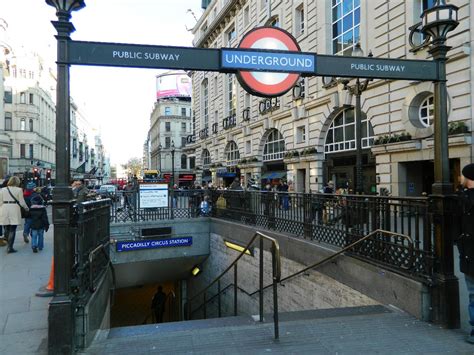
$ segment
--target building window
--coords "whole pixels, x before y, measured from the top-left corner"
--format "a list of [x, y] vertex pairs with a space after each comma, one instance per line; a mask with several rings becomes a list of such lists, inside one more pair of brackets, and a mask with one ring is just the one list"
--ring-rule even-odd
[[32, 132], [34, 131], [34, 126], [33, 119], [29, 119], [29, 131]]
[[283, 137], [281, 133], [276, 129], [272, 129], [269, 134], [266, 141], [264, 148], [263, 161], [282, 160], [285, 152], [285, 142]]
[[171, 107], [165, 107], [165, 116], [167, 116], [171, 115]]
[[72, 151], [73, 158], [77, 158], [77, 139], [75, 138], [73, 138]]
[[229, 74], [225, 77], [227, 77], [227, 97], [226, 104], [227, 108], [228, 116], [233, 116], [231, 115], [235, 114], [236, 108], [236, 86], [234, 82], [235, 78], [234, 74]]
[[34, 158], [34, 146], [33, 144], [29, 144], [29, 158], [32, 159]]
[[[346, 151], [352, 151], [356, 149], [356, 137], [355, 126], [354, 109], [351, 108], [344, 111], [336, 116], [330, 126], [326, 135], [325, 152], [328, 153]], [[374, 135], [372, 126], [364, 113], [362, 113], [362, 135], [361, 144], [362, 148], [368, 148], [373, 145]]]
[[217, 96], [218, 92], [218, 78], [216, 75], [213, 80], [213, 84], [214, 82], [213, 86], [214, 86], [213, 90], [215, 95]]
[[166, 132], [170, 132], [171, 130], [171, 122], [165, 122], [165, 130]]
[[83, 160], [83, 142], [79, 142], [79, 161], [82, 162]]
[[85, 161], [88, 162], [89, 160], [89, 148], [86, 144], [85, 149]]
[[419, 108], [419, 119], [423, 127], [429, 127], [433, 124], [434, 114], [434, 97], [431, 95], [426, 98], [421, 104]]
[[226, 33], [226, 46], [228, 47], [232, 47], [232, 45], [236, 38], [236, 33], [235, 26], [232, 26]]
[[12, 90], [10, 89], [6, 89], [4, 93], [4, 103], [7, 104], [11, 104], [12, 102]]
[[33, 105], [34, 103], [34, 95], [35, 94], [31, 93], [29, 95], [29, 104]]
[[187, 128], [186, 126], [186, 122], [182, 122], [181, 125], [181, 130], [184, 132], [186, 132], [186, 128]]
[[195, 157], [190, 157], [189, 160], [189, 167], [190, 169], [194, 169], [195, 167]]
[[295, 32], [296, 36], [302, 35], [304, 33], [305, 27], [305, 22], [304, 7], [302, 3], [301, 5], [296, 8], [295, 19], [295, 27], [296, 25]]
[[227, 144], [225, 151], [226, 163], [227, 166], [236, 166], [238, 163], [240, 159], [240, 155], [237, 144], [234, 142], [236, 141], [232, 141]]
[[170, 148], [171, 144], [171, 137], [165, 137], [165, 148]]
[[243, 19], [243, 21], [244, 27], [248, 26], [250, 22], [250, 19], [249, 6], [248, 6], [244, 8]]
[[209, 123], [209, 96], [208, 79], [204, 79], [201, 85], [202, 101], [202, 116], [203, 128], [207, 128]]
[[360, 41], [360, 0], [332, 0], [332, 47], [333, 54], [346, 55], [351, 55], [354, 45]]
[[12, 129], [12, 113], [10, 112], [5, 112], [5, 130], [7, 131], [11, 131]]
[[26, 129], [26, 122], [25, 118], [21, 118], [20, 123], [20, 129], [21, 131], [25, 131]]
[[187, 116], [186, 108], [181, 108], [181, 116]]
[[20, 93], [20, 102], [21, 104], [25, 104], [26, 102], [26, 96], [25, 92], [21, 92], [23, 93]]
[[245, 93], [244, 96], [244, 109], [250, 108], [251, 102], [251, 98], [249, 93]]
[[185, 147], [185, 146], [187, 142], [187, 138], [185, 137], [181, 137], [181, 147]]
[[20, 144], [20, 158], [26, 158], [26, 148], [25, 144]]
[[202, 157], [203, 167], [208, 168], [211, 163], [211, 159], [210, 152], [206, 149], [204, 149], [202, 153]]
[[182, 154], [181, 157], [181, 169], [187, 169], [187, 156], [184, 154]]
[[251, 141], [249, 140], [250, 141], [246, 141], [246, 148], [245, 150], [246, 154], [251, 154]]
[[296, 134], [296, 142], [298, 143], [302, 143], [306, 141], [306, 127], [304, 126], [299, 126], [301, 127], [297, 127]]
[[279, 17], [277, 16], [272, 17], [267, 23], [267, 26], [276, 27], [280, 27]]

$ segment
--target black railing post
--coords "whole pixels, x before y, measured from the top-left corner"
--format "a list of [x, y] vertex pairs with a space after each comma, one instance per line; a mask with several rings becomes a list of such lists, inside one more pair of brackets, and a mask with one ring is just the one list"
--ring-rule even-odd
[[263, 315], [264, 307], [263, 292], [264, 282], [263, 278], [264, 270], [264, 242], [262, 237], [260, 236], [260, 246], [259, 274], [259, 310], [260, 322], [263, 322]]
[[311, 198], [311, 194], [308, 194], [304, 193], [303, 196], [303, 215], [304, 220], [303, 224], [304, 236], [305, 239], [312, 239], [312, 219]]
[[278, 305], [278, 284], [279, 280], [277, 279], [276, 274], [277, 265], [275, 245], [273, 243], [272, 246], [272, 267], [273, 289], [273, 301], [274, 307], [273, 311], [274, 315], [274, 327], [275, 339], [279, 339], [279, 328]]
[[203, 294], [203, 318], [206, 319], [207, 319], [207, 294], [206, 290]]
[[219, 279], [217, 283], [218, 289], [218, 317], [221, 318], [221, 280]]
[[235, 264], [234, 267], [234, 316], [237, 316], [237, 287], [238, 289], [237, 282], [237, 275], [238, 277], [237, 268], [237, 264]]

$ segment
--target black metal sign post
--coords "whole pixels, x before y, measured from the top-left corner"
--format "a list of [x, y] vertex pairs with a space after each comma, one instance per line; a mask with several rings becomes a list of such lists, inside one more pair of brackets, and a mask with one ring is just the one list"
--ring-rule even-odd
[[[242, 48], [202, 49], [198, 48], [73, 41], [68, 36], [75, 29], [70, 21], [71, 12], [86, 6], [82, 0], [61, 1], [53, 0], [45, 0], [48, 4], [56, 7], [59, 21], [53, 23], [58, 31], [58, 62], [56, 136], [57, 187], [54, 194], [53, 211], [55, 230], [54, 236], [55, 256], [55, 297], [51, 303], [49, 315], [49, 353], [69, 353], [74, 351], [74, 321], [72, 295], [70, 282], [74, 255], [70, 230], [71, 204], [72, 193], [68, 186], [70, 175], [69, 129], [70, 125], [69, 100], [69, 65], [81, 65], [210, 71], [228, 73], [236, 73], [240, 71], [260, 71], [297, 73], [303, 76], [332, 76], [354, 78], [374, 78], [393, 80], [408, 80], [445, 82], [444, 70], [440, 70], [437, 61], [351, 57], [320, 55], [302, 52], [258, 50]], [[441, 285], [443, 295], [453, 294], [455, 296], [442, 298], [452, 303], [458, 302], [454, 291], [457, 287], [457, 279], [452, 279], [452, 246], [448, 245], [436, 254], [445, 259], [448, 264], [444, 268], [442, 278], [450, 279], [449, 286]], [[435, 102], [442, 110], [436, 109], [435, 113], [443, 112], [443, 116], [437, 119], [447, 122], [445, 86], [435, 92]], [[450, 326], [448, 318], [453, 320], [456, 315], [448, 310], [446, 315], [440, 310], [440, 323]], [[441, 158], [435, 152], [435, 160]], [[439, 130], [440, 126], [435, 126], [435, 131]], [[442, 238], [439, 232], [436, 238]], [[450, 307], [455, 311], [456, 305]]]

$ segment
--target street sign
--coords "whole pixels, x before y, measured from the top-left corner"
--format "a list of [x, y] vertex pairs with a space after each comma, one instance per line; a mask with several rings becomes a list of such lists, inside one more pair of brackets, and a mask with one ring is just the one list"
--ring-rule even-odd
[[188, 47], [158, 46], [130, 44], [71, 41], [69, 43], [68, 64], [83, 65], [106, 66], [126, 67], [193, 70], [216, 71], [220, 71], [219, 58], [220, 53], [218, 49], [204, 49]]
[[398, 80], [404, 79], [407, 80], [415, 80], [434, 81], [438, 79], [437, 67], [435, 61], [417, 60], [393, 59], [343, 56], [321, 55], [317, 55], [317, 67], [314, 73], [315, 76], [374, 78]]
[[[234, 52], [223, 50], [222, 62], [223, 70], [231, 64], [245, 65], [254, 71], [238, 71], [237, 78], [244, 89], [248, 92], [254, 95], [264, 97], [274, 97], [282, 95], [293, 88], [300, 76], [301, 70], [297, 70], [297, 73], [293, 73], [298, 66], [301, 69], [312, 69], [314, 72], [314, 56], [309, 55], [303, 56], [299, 53], [300, 48], [294, 37], [285, 30], [275, 27], [259, 27], [248, 32], [242, 39], [239, 45], [239, 49], [245, 48], [254, 50], [249, 52], [239, 51]], [[269, 52], [258, 51], [258, 49], [274, 50]], [[239, 58], [241, 63], [236, 63]], [[289, 53], [288, 51], [297, 52], [295, 53]]]
[[119, 252], [133, 251], [138, 250], [155, 249], [169, 247], [177, 247], [190, 246], [193, 242], [192, 237], [189, 236], [185, 237], [179, 237], [168, 239], [149, 240], [145, 240], [136, 241], [138, 240], [128, 241], [118, 241], [116, 244], [116, 251]]
[[439, 77], [435, 61], [321, 55], [300, 51], [295, 39], [285, 31], [278, 28], [261, 27], [250, 31], [243, 39], [238, 49], [225, 48], [221, 49], [210, 49], [186, 47], [160, 46], [76, 41], [69, 41], [67, 64], [105, 66], [193, 70], [237, 73], [237, 77], [244, 88], [252, 94], [265, 97], [279, 96], [291, 89], [297, 81], [300, 75], [309, 76], [367, 78], [375, 78], [397, 80], [437, 81]]

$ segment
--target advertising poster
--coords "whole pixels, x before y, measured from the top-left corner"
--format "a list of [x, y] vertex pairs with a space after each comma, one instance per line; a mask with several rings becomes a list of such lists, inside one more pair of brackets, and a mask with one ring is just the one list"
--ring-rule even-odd
[[140, 184], [139, 187], [140, 204], [140, 208], [151, 208], [168, 207], [168, 184]]
[[191, 97], [191, 78], [184, 73], [178, 72], [176, 73], [169, 73], [156, 76], [156, 94], [158, 99], [169, 97]]

